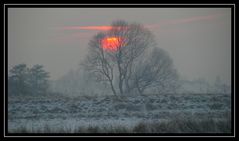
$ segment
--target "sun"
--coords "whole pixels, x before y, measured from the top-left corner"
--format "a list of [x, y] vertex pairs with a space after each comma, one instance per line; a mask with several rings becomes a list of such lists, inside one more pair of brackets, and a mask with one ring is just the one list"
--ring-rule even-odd
[[121, 45], [122, 39], [119, 37], [105, 37], [107, 38], [103, 38], [101, 41], [101, 45], [104, 50], [114, 52], [118, 50]]

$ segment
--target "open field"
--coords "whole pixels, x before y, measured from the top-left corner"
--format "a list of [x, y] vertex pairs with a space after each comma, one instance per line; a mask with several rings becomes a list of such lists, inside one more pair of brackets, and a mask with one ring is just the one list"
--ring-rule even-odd
[[17, 97], [9, 97], [8, 106], [8, 131], [11, 133], [24, 133], [28, 132], [33, 133], [230, 133], [231, 131], [230, 111], [231, 107], [231, 98], [229, 94], [161, 94], [159, 95], [134, 96], [118, 99], [112, 96], [90, 97], [81, 96], [72, 98], [67, 97], [55, 96]]

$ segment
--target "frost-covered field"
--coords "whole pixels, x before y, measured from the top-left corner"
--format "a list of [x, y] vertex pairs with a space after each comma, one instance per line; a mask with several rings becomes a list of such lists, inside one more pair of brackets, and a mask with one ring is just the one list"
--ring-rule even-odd
[[135, 96], [127, 97], [123, 99], [118, 99], [112, 96], [90, 97], [81, 96], [72, 98], [57, 96], [17, 97], [9, 97], [8, 106], [8, 132], [36, 132], [73, 133], [96, 132], [118, 133], [125, 132], [129, 133], [136, 132], [155, 132], [159, 133], [164, 132], [230, 132], [230, 120], [231, 98], [229, 94], [161, 94], [159, 95]]

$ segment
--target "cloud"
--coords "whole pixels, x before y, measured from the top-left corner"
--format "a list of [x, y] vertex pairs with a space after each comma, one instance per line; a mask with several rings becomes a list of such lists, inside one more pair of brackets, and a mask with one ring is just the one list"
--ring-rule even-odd
[[66, 26], [61, 29], [70, 30], [99, 30], [102, 31], [100, 30], [106, 31], [104, 30], [109, 30], [113, 27], [109, 26]]
[[[163, 26], [175, 25], [180, 24], [184, 24], [196, 22], [201, 21], [208, 21], [216, 19], [221, 16], [223, 15], [221, 14], [213, 14], [215, 15], [198, 16], [191, 17], [179, 19], [173, 19], [160, 21], [159, 23], [152, 24], [148, 24], [144, 25], [146, 28], [153, 29], [161, 28]], [[112, 29], [112, 26], [106, 25], [102, 25], [100, 26], [68, 26], [62, 27], [59, 29], [68, 30], [84, 30], [101, 31], [106, 31]]]
[[[106, 31], [112, 29], [112, 26], [104, 25], [100, 26], [67, 26], [59, 28], [57, 29], [68, 30], [86, 30], [101, 31]], [[155, 28], [160, 25], [145, 25], [146, 28]]]
[[160, 28], [164, 26], [176, 25], [181, 24], [185, 24], [192, 23], [200, 21], [208, 21], [216, 19], [220, 17], [221, 16], [223, 15], [221, 14], [216, 14], [212, 15], [202, 16], [197, 16], [185, 18], [179, 19], [173, 19], [160, 21], [159, 23], [148, 25], [145, 26], [150, 29]]
[[160, 22], [160, 26], [161, 25], [177, 24], [192, 23], [192, 22], [203, 21], [213, 20], [221, 16], [223, 14], [213, 14], [215, 15], [200, 16], [188, 17], [190, 18], [176, 19], [168, 20]]

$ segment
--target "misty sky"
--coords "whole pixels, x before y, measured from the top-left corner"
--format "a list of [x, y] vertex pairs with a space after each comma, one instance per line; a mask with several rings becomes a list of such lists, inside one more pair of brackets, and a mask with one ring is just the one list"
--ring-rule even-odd
[[22, 63], [26, 63], [30, 67], [35, 64], [41, 64], [45, 66], [46, 71], [49, 71], [52, 79], [56, 79], [62, 76], [70, 70], [78, 68], [80, 62], [85, 56], [87, 49], [89, 40], [99, 31], [98, 26], [109, 26], [112, 21], [120, 19], [130, 22], [135, 22], [140, 23], [151, 30], [155, 37], [159, 47], [164, 49], [169, 52], [180, 75], [185, 79], [195, 79], [201, 77], [211, 82], [215, 81], [216, 76], [220, 76], [225, 82], [230, 84], [231, 78], [231, 13], [230, 8], [8, 8], [8, 69], [14, 65]]

